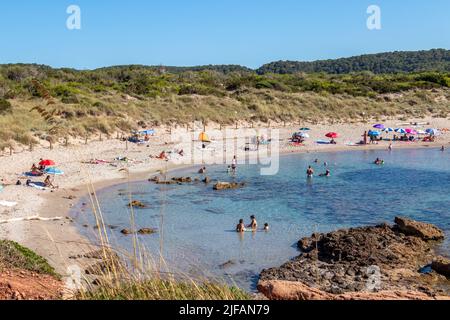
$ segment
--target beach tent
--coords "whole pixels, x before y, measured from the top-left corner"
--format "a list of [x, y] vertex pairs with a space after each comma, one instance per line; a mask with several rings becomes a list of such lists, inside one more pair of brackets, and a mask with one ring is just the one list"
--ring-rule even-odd
[[208, 136], [205, 132], [204, 132], [200, 133], [200, 134], [198, 139], [202, 142], [211, 142], [211, 141]]

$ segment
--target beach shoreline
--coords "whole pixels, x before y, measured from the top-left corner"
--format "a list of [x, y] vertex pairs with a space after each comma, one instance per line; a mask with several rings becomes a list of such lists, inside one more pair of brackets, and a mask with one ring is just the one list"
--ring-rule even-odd
[[[37, 214], [41, 217], [62, 217], [57, 221], [21, 221], [0, 225], [0, 236], [21, 243], [46, 258], [63, 277], [69, 273], [68, 267], [74, 264], [89, 264], [90, 261], [75, 261], [70, 258], [93, 250], [96, 246], [83, 236], [70, 218], [71, 208], [83, 197], [93, 192], [118, 184], [145, 180], [162, 170], [171, 172], [175, 170], [194, 168], [202, 164], [178, 164], [148, 158], [148, 154], [157, 154], [162, 150], [169, 148], [170, 134], [164, 133], [149, 141], [149, 147], [130, 145], [124, 151], [124, 143], [117, 140], [108, 140], [93, 142], [86, 146], [80, 145], [65, 147], [59, 146], [53, 150], [39, 149], [11, 156], [19, 161], [11, 161], [24, 170], [34, 162], [45, 155], [55, 159], [62, 169], [66, 172], [65, 176], [55, 178], [60, 188], [50, 192], [46, 191], [32, 190], [28, 187], [11, 185], [5, 188], [0, 195], [2, 200], [15, 201], [19, 203], [15, 208], [3, 210], [1, 219], [31, 216]], [[388, 143], [384, 142], [378, 145], [352, 146], [343, 144], [333, 145], [316, 145], [312, 139], [305, 146], [293, 148], [287, 145], [280, 145], [280, 155], [299, 153], [313, 153], [355, 151], [368, 151], [387, 150]], [[139, 161], [132, 163], [125, 163], [119, 166], [80, 164], [87, 159], [109, 159], [120, 153]], [[414, 148], [437, 148], [450, 143], [450, 138], [448, 134], [433, 143], [396, 143], [393, 149]], [[366, 124], [360, 124], [351, 128], [349, 133], [344, 133], [339, 141], [359, 141], [362, 133], [370, 127]], [[282, 128], [280, 138], [287, 139], [296, 128]], [[311, 124], [311, 132], [317, 132], [318, 137], [323, 136], [324, 129]], [[254, 156], [255, 151], [247, 152], [238, 148], [237, 157], [248, 157], [249, 154]], [[441, 119], [435, 127], [450, 127], [450, 120]], [[328, 126], [326, 130], [342, 132], [339, 126]], [[2, 171], [11, 170], [11, 166], [3, 165]], [[10, 183], [14, 182], [14, 178], [9, 178]], [[11, 175], [17, 179], [17, 173]]]

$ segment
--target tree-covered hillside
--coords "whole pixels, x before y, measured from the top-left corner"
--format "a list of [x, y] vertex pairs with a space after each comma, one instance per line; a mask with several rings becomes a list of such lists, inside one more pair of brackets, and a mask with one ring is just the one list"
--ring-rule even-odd
[[289, 74], [301, 72], [308, 73], [313, 73], [322, 72], [332, 74], [342, 74], [356, 72], [369, 71], [377, 74], [388, 73], [411, 72], [434, 71], [439, 71], [450, 72], [450, 50], [437, 49], [426, 51], [402, 52], [395, 52], [364, 55], [346, 58], [331, 60], [322, 60], [310, 62], [286, 61], [273, 62], [265, 65], [256, 71], [260, 74], [272, 73], [285, 74]]

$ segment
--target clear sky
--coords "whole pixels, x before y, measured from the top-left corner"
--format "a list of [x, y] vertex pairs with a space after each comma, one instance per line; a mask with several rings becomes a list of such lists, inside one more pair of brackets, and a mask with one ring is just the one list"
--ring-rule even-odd
[[[0, 2], [0, 63], [37, 63], [60, 67], [72, 67], [82, 69], [121, 64], [173, 65], [182, 66], [210, 64], [237, 64], [255, 67], [276, 60], [314, 60], [388, 51], [440, 48], [450, 49], [450, 0], [230, 0], [41, 0], [16, 0]], [[372, 3], [381, 7], [382, 30], [369, 31], [366, 26], [367, 9]], [[67, 7], [74, 4], [81, 8], [81, 30], [67, 30]]]

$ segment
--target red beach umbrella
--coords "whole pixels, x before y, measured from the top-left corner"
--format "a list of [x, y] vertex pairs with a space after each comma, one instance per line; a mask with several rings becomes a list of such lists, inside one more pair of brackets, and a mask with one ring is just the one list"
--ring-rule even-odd
[[334, 138], [338, 138], [338, 133], [333, 132], [329, 132], [331, 133], [328, 133], [325, 135], [326, 137], [334, 139]]
[[54, 166], [55, 164], [56, 163], [52, 160], [47, 159], [45, 160], [41, 160], [39, 163], [40, 166], [46, 166], [44, 167], [50, 166]]

